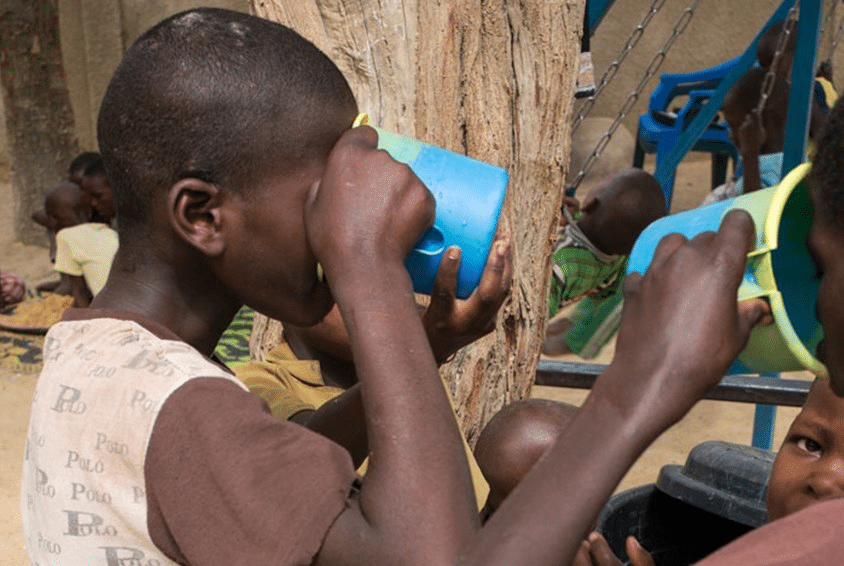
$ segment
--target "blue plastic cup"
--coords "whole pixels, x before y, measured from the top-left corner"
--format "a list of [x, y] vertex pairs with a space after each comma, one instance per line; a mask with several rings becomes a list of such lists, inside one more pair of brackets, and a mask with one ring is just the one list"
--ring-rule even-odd
[[[434, 196], [436, 203], [436, 218], [433, 226], [429, 228], [410, 253], [405, 264], [411, 277], [415, 292], [430, 294], [445, 250], [452, 245], [458, 245], [463, 252], [457, 279], [456, 297], [466, 299], [479, 284], [496, 231], [508, 182], [507, 170], [420, 141], [372, 126], [379, 135], [378, 148], [385, 150], [397, 161], [407, 164]], [[368, 125], [368, 115], [360, 114], [353, 126]]]
[[822, 328], [814, 313], [819, 282], [815, 276], [816, 268], [807, 248], [807, 240], [812, 218], [812, 205], [808, 187], [809, 164], [804, 164], [794, 169], [776, 186], [662, 218], [646, 228], [634, 244], [628, 264], [628, 272], [645, 273], [661, 238], [671, 233], [679, 233], [690, 238], [704, 231], [717, 230], [723, 217], [732, 209], [742, 209], [748, 212], [755, 222], [757, 241], [756, 248], [748, 254], [745, 274], [738, 291], [738, 300], [761, 297], [769, 301], [774, 321], [771, 325], [754, 327], [746, 346], [728, 373], [771, 372], [807, 370], [822, 378], [828, 377], [827, 368], [813, 355], [822, 337]]

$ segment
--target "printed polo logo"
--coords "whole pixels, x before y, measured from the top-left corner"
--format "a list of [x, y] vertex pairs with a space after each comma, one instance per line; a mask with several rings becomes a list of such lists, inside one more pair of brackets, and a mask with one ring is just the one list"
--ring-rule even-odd
[[97, 357], [100, 352], [94, 349], [87, 349], [85, 344], [80, 343], [75, 347], [73, 355], [78, 358], [84, 361], [91, 361]]
[[45, 361], [58, 361], [65, 355], [61, 348], [62, 344], [61, 340], [55, 338], [50, 335], [47, 335], [43, 350], [43, 357]]
[[93, 535], [98, 536], [116, 536], [118, 533], [114, 526], [104, 524], [104, 519], [100, 516], [96, 514], [87, 512], [68, 510], [62, 510], [67, 515], [68, 523], [68, 529], [63, 535], [77, 537], [85, 537]]
[[112, 503], [112, 498], [110, 494], [104, 491], [100, 491], [90, 488], [79, 482], [71, 482], [72, 491], [71, 500], [83, 500], [92, 503], [99, 503], [108, 505]]
[[145, 412], [153, 411], [158, 405], [158, 401], [147, 397], [146, 392], [136, 389], [133, 394], [130, 405], [133, 409], [138, 408]]
[[143, 551], [139, 549], [128, 547], [98, 547], [105, 551], [106, 566], [159, 566], [163, 563], [154, 558], [147, 558]]
[[117, 346], [125, 346], [132, 343], [139, 342], [141, 338], [140, 334], [134, 330], [130, 330], [124, 335], [118, 335], [116, 342], [115, 342]]
[[55, 486], [49, 483], [49, 477], [45, 471], [37, 467], [35, 469], [35, 493], [50, 498], [54, 498], [56, 494], [56, 490]]
[[174, 370], [171, 363], [166, 359], [154, 352], [150, 352], [147, 350], [141, 350], [136, 356], [123, 366], [126, 369], [145, 370], [157, 376], [168, 377], [174, 374]]
[[133, 486], [133, 504], [140, 504], [145, 502], [145, 490], [138, 486]]
[[38, 548], [48, 553], [53, 554], [60, 555], [62, 552], [61, 546], [58, 542], [49, 540], [45, 537], [39, 531], [38, 536], [38, 540], [37, 544]]
[[79, 453], [73, 450], [69, 450], [65, 468], [77, 468], [85, 472], [88, 472], [100, 474], [105, 471], [105, 467], [103, 461], [98, 459], [96, 460], [89, 458], [82, 457]]
[[104, 432], [97, 432], [97, 439], [95, 445], [95, 450], [102, 451], [123, 456], [129, 456], [129, 446], [125, 443], [110, 439]]
[[61, 413], [65, 412], [75, 414], [81, 414], [85, 412], [87, 407], [84, 402], [79, 401], [81, 394], [81, 390], [65, 385], [61, 385], [61, 390], [58, 396], [55, 404], [50, 408], [54, 411]]

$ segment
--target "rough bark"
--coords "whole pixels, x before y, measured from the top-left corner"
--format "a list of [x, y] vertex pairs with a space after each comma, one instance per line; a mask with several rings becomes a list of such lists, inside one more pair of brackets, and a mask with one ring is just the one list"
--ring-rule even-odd
[[1, 0], [0, 5], [0, 83], [2, 83], [11, 158], [15, 217], [15, 235], [27, 243], [45, 242], [43, 229], [33, 223], [30, 218], [31, 211], [43, 206], [44, 190], [66, 176], [66, 169], [78, 149], [60, 49], [56, 0]]
[[[374, 123], [509, 169], [511, 177], [501, 225], [512, 233], [514, 249], [513, 295], [502, 308], [495, 333], [461, 351], [442, 371], [450, 385], [461, 424], [471, 443], [490, 416], [507, 402], [530, 395], [546, 317], [551, 252], [570, 147], [570, 127], [583, 1], [549, 2], [481, 2], [465, 0], [381, 3], [374, 0], [253, 0], [256, 14], [293, 26], [329, 54], [349, 79], [361, 109], [369, 112]], [[277, 340], [277, 330], [255, 334], [255, 343]]]

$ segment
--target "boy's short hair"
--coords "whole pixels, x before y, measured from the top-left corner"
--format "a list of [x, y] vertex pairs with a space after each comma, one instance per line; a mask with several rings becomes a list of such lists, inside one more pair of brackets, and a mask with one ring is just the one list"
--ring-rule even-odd
[[609, 198], [618, 222], [623, 226], [627, 226], [638, 235], [652, 222], [666, 214], [666, 207], [664, 194], [657, 180], [650, 174], [638, 168], [629, 168], [620, 172], [613, 180], [610, 186]]
[[829, 114], [817, 145], [817, 151], [814, 158], [810, 176], [810, 184], [818, 199], [819, 206], [815, 210], [815, 214], [822, 213], [839, 227], [844, 229], [844, 158], [844, 107], [840, 98]]
[[86, 177], [107, 177], [105, 167], [102, 158], [98, 158], [90, 163], [85, 167], [83, 175]]
[[76, 156], [72, 161], [68, 169], [68, 173], [72, 174], [79, 171], [84, 171], [91, 165], [97, 161], [101, 161], [101, 157], [99, 153], [95, 152], [83, 152]]
[[98, 119], [98, 139], [120, 218], [120, 231], [145, 231], [152, 199], [182, 179], [192, 177], [237, 190], [263, 179], [272, 170], [298, 165], [311, 158], [326, 156], [330, 148], [314, 146], [324, 139], [324, 117], [335, 109], [355, 104], [351, 90], [337, 67], [315, 46], [289, 28], [248, 14], [213, 8], [200, 8], [176, 14], [150, 29], [133, 44], [118, 67], [105, 93]]

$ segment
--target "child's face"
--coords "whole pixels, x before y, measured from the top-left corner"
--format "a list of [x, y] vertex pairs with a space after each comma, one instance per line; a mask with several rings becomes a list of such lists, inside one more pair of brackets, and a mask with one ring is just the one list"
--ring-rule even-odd
[[96, 176], [87, 176], [83, 177], [81, 187], [90, 198], [92, 207], [102, 216], [108, 219], [113, 219], [116, 213], [111, 189], [107, 181], [104, 177], [98, 175]]
[[218, 275], [239, 297], [242, 301], [259, 312], [297, 326], [310, 326], [320, 321], [334, 305], [327, 283], [317, 273], [317, 260], [308, 242], [303, 213], [310, 190], [322, 177], [330, 149], [344, 131], [350, 128], [357, 113], [356, 107], [341, 111], [332, 119], [323, 143], [326, 149], [322, 158], [313, 159], [298, 165], [294, 169], [281, 167], [247, 195], [231, 194], [231, 198], [236, 201], [230, 227], [235, 237], [231, 239]]
[[844, 398], [836, 396], [825, 381], [816, 380], [802, 410], [793, 422], [781, 447], [773, 466], [768, 488], [767, 501], [769, 520], [775, 520], [798, 511], [816, 502], [844, 494]]
[[[844, 245], [844, 230], [840, 227], [824, 213], [815, 213], [808, 240], [808, 248], [817, 266], [820, 279], [815, 310], [817, 317], [823, 328], [824, 339], [817, 352], [818, 357], [827, 367], [829, 371], [831, 388], [838, 395], [844, 397], [844, 301], [841, 297], [841, 291], [844, 287]], [[815, 209], [819, 211], [821, 206], [815, 199]]]

